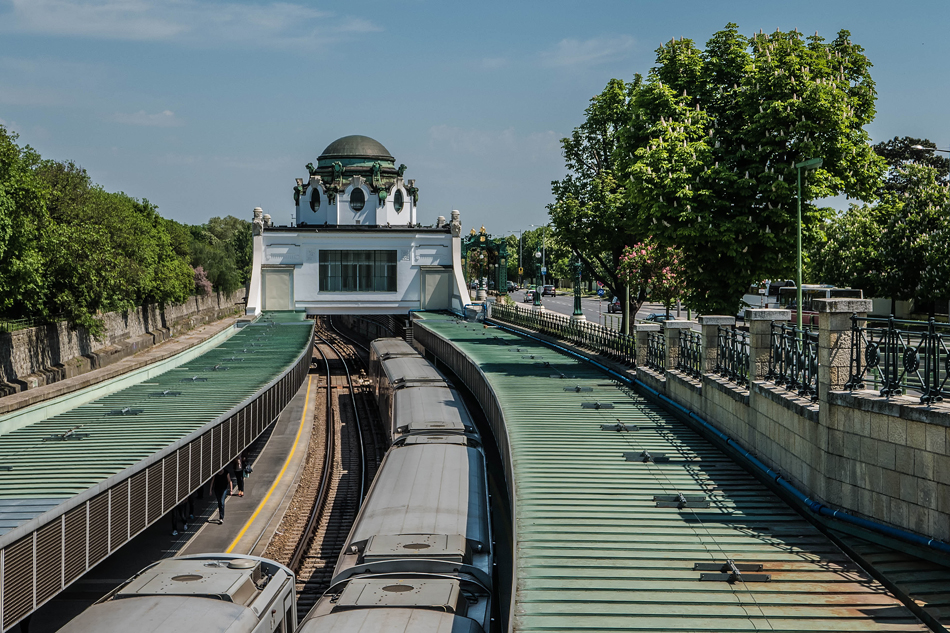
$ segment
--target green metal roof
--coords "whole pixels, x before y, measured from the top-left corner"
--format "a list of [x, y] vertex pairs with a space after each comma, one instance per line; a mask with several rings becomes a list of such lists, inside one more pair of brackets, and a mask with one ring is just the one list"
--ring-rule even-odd
[[[536, 342], [502, 330], [426, 314], [415, 323], [450, 341], [481, 368], [501, 403], [510, 440], [515, 486], [517, 560], [514, 631], [579, 631], [738, 631], [761, 630], [806, 631], [927, 631], [905, 606], [849, 559], [832, 542], [771, 491], [682, 422], [588, 364]], [[770, 582], [702, 581], [694, 565], [727, 562], [761, 564]], [[709, 500], [710, 508], [658, 507], [654, 496], [671, 497], [679, 493]], [[668, 462], [644, 462], [637, 458], [645, 451], [670, 458]], [[640, 429], [623, 433], [600, 428], [620, 422]]]
[[220, 345], [174, 369], [66, 412], [0, 436], [0, 535], [160, 451], [226, 413], [250, 397], [292, 365], [309, 343], [312, 325], [301, 312], [267, 313]]

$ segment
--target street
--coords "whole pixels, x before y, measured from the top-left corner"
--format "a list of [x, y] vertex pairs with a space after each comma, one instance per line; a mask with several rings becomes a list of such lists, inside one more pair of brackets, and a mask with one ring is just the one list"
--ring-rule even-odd
[[[584, 315], [588, 321], [603, 324], [614, 329], [621, 328], [622, 313], [607, 313], [608, 297], [584, 296], [582, 300], [582, 308]], [[542, 305], [548, 310], [569, 316], [573, 314], [574, 300], [573, 293], [560, 294], [555, 297], [547, 296], [542, 297]], [[637, 319], [644, 319], [652, 313], [664, 313], [665, 309], [662, 304], [654, 303], [645, 303], [638, 312], [636, 316]], [[531, 305], [524, 303], [525, 290], [517, 290], [509, 295], [514, 302], [523, 305]], [[686, 318], [685, 309], [681, 318]], [[671, 313], [675, 316], [675, 310]]]

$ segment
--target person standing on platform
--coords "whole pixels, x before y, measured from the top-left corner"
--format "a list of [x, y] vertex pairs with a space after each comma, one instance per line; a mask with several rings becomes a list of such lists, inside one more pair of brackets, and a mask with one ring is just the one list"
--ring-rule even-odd
[[218, 503], [219, 518], [217, 521], [218, 525], [223, 524], [225, 516], [225, 501], [232, 489], [229, 467], [220, 471], [211, 479], [210, 486], [211, 491]]
[[242, 497], [244, 496], [244, 459], [243, 455], [240, 455], [235, 458], [231, 464], [232, 473], [238, 489], [237, 496]]

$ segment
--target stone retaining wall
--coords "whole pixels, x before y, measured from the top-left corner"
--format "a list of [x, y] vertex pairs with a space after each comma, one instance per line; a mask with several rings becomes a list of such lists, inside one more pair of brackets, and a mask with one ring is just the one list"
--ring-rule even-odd
[[230, 295], [219, 293], [201, 297], [193, 297], [181, 304], [143, 306], [127, 312], [117, 312], [104, 314], [105, 331], [100, 339], [95, 339], [83, 328], [73, 330], [64, 322], [0, 334], [0, 396], [7, 395], [49, 384], [109, 365], [123, 358], [208, 322], [242, 311], [245, 292], [241, 289]]

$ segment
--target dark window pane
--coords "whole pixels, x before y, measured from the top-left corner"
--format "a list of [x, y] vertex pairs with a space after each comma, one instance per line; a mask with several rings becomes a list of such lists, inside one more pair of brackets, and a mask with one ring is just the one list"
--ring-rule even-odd
[[365, 195], [362, 189], [356, 188], [352, 190], [350, 197], [350, 205], [353, 211], [361, 211], [365, 205]]
[[397, 189], [393, 197], [394, 208], [397, 212], [401, 212], [404, 206], [404, 196], [401, 189]]
[[319, 254], [319, 292], [396, 292], [396, 251], [339, 251], [321, 250]]
[[319, 208], [320, 204], [320, 199], [319, 190], [317, 187], [313, 187], [309, 205], [310, 205], [311, 210], [315, 212]]

